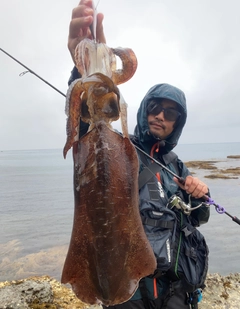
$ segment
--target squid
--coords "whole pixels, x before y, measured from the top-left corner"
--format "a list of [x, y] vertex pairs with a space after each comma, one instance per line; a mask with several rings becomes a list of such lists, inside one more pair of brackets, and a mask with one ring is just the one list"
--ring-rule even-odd
[[[156, 268], [156, 259], [143, 229], [138, 206], [138, 158], [135, 149], [128, 136], [126, 116], [126, 104], [117, 86], [129, 80], [135, 72], [137, 67], [137, 59], [132, 50], [119, 48], [112, 49], [103, 44], [98, 43], [85, 39], [77, 46], [75, 57], [77, 68], [82, 77], [71, 84], [68, 91], [66, 104], [67, 124], [67, 139], [63, 152], [65, 158], [69, 149], [73, 148], [74, 174], [74, 218], [71, 239], [66, 259], [63, 268], [61, 282], [65, 284], [70, 283], [74, 292], [79, 299], [88, 304], [103, 304], [107, 306], [123, 303], [132, 297], [137, 288], [140, 279], [153, 273]], [[79, 131], [80, 119], [89, 124], [88, 132], [79, 138]], [[123, 134], [117, 133], [110, 124], [115, 121], [121, 117], [122, 128]], [[123, 66], [120, 70], [116, 69], [116, 55], [120, 57]]]

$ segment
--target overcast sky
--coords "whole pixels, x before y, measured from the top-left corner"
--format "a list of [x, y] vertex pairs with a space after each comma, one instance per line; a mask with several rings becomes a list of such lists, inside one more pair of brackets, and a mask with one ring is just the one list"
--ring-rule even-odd
[[[139, 104], [150, 87], [158, 83], [170, 83], [182, 89], [186, 93], [188, 109], [188, 120], [179, 142], [180, 144], [214, 142], [240, 142], [240, 20], [239, 16], [240, 4], [238, 0], [150, 0], [146, 2], [137, 0], [100, 0], [97, 10], [105, 15], [104, 24], [108, 47], [128, 47], [133, 49], [138, 59], [138, 68], [133, 78], [119, 88], [128, 104], [128, 126], [131, 134], [136, 123], [136, 114]], [[73, 64], [67, 48], [68, 29], [72, 10], [78, 4], [78, 0], [0, 0], [0, 47], [12, 55], [64, 93], [67, 91], [67, 83]], [[29, 73], [20, 78], [18, 75], [26, 70], [0, 51], [0, 150], [63, 148], [66, 138], [65, 128], [66, 118], [64, 111], [65, 98], [33, 75]], [[116, 123], [114, 127], [120, 130], [120, 124]]]

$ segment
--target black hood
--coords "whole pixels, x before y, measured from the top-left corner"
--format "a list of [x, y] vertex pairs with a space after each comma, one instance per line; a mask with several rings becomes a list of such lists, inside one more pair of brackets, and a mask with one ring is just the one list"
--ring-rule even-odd
[[157, 84], [150, 89], [143, 99], [140, 105], [137, 115], [137, 124], [135, 128], [134, 134], [139, 141], [139, 142], [147, 152], [151, 148], [153, 144], [160, 140], [149, 133], [149, 128], [147, 118], [147, 107], [149, 103], [152, 99], [169, 99], [177, 103], [179, 109], [181, 113], [181, 116], [176, 125], [173, 131], [160, 145], [160, 153], [165, 154], [172, 150], [177, 144], [180, 137], [187, 118], [186, 100], [185, 95], [181, 90], [175, 87], [168, 84]]

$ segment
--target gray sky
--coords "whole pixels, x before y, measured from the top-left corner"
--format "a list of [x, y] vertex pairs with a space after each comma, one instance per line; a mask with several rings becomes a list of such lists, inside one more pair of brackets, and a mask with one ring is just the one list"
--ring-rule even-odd
[[[137, 0], [100, 0], [97, 10], [105, 15], [104, 24], [108, 47], [128, 47], [133, 49], [138, 59], [138, 68], [133, 78], [125, 84], [119, 87], [128, 105], [128, 126], [131, 134], [136, 123], [136, 115], [139, 104], [149, 88], [155, 84], [165, 82], [175, 85], [186, 93], [188, 108], [188, 120], [180, 140], [181, 144], [189, 143], [240, 142], [240, 20], [239, 16], [240, 4], [238, 0], [150, 0], [146, 2]], [[73, 8], [78, 5], [78, 0], [0, 0], [0, 47], [12, 55], [60, 90], [65, 93], [67, 89], [67, 83], [73, 64], [67, 48], [68, 28]], [[65, 128], [66, 118], [64, 111], [65, 98], [30, 73], [19, 78], [19, 74], [26, 70], [0, 51], [0, 98], [0, 150], [63, 148], [66, 138]], [[120, 125], [118, 121], [114, 127], [120, 130]]]

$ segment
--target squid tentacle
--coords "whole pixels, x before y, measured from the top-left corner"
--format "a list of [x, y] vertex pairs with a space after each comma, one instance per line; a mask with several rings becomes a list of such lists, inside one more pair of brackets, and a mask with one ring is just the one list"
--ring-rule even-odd
[[122, 69], [120, 70], [113, 71], [113, 74], [112, 79], [114, 83], [118, 85], [124, 83], [129, 80], [133, 76], [136, 71], [137, 67], [137, 59], [135, 54], [131, 49], [127, 48], [112, 48], [113, 53], [116, 55], [121, 59], [122, 63]]
[[[65, 111], [68, 117], [67, 122], [67, 140], [63, 151], [64, 159], [68, 151], [72, 146], [74, 142], [78, 140], [79, 126], [80, 121], [82, 104], [84, 100], [87, 102], [88, 112], [91, 114], [83, 115], [83, 121], [90, 122], [90, 129], [94, 126], [94, 122], [103, 118], [110, 126], [110, 122], [119, 118], [119, 114], [116, 109], [116, 107], [119, 103], [114, 103], [113, 102], [119, 101], [119, 91], [116, 86], [115, 86], [126, 82], [133, 76], [137, 68], [137, 59], [133, 51], [128, 48], [109, 48], [106, 44], [93, 42], [92, 40], [85, 39], [76, 46], [75, 55], [76, 65], [80, 74], [82, 75], [82, 78], [77, 80], [72, 83], [68, 90]], [[127, 106], [122, 96], [120, 97], [120, 109], [122, 129], [125, 137], [128, 137], [127, 126]], [[103, 95], [95, 95], [90, 88], [95, 90], [99, 87], [104, 87], [106, 92], [106, 85], [108, 89], [108, 92], [113, 92], [117, 97], [112, 94], [103, 97]], [[116, 69], [116, 55], [122, 60], [122, 69]], [[107, 116], [104, 112], [113, 113], [112, 117]], [[97, 116], [94, 111], [95, 107], [99, 111]], [[115, 113], [112, 109], [113, 104], [115, 104]], [[105, 103], [112, 105], [108, 107], [106, 107]], [[112, 89], [116, 87], [116, 90]]]

